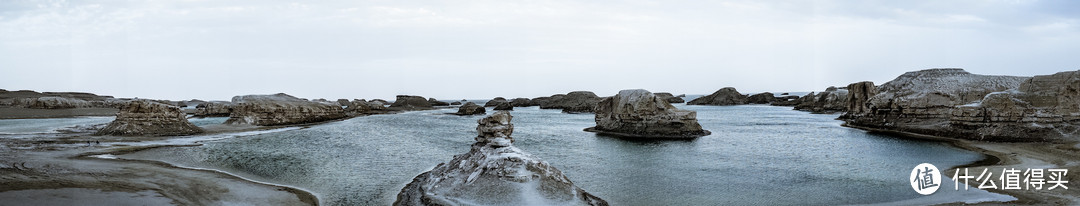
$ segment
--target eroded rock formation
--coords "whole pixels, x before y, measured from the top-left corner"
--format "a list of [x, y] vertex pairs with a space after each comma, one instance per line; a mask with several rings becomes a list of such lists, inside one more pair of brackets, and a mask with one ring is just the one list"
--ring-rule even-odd
[[704, 130], [697, 121], [695, 111], [682, 110], [676, 108], [663, 98], [658, 97], [646, 90], [640, 89], [633, 90], [623, 90], [613, 97], [608, 97], [599, 102], [595, 112], [595, 118], [596, 126], [585, 129], [587, 131], [627, 137], [642, 138], [694, 138], [711, 134], [708, 130]]
[[606, 201], [590, 194], [575, 185], [556, 168], [538, 158], [527, 153], [513, 146], [511, 115], [506, 110], [497, 112], [478, 121], [476, 141], [468, 153], [457, 155], [449, 162], [440, 164], [430, 171], [420, 174], [404, 187], [398, 195], [394, 205], [607, 205]]
[[229, 116], [232, 110], [234, 105], [230, 102], [220, 101], [212, 101], [210, 102], [204, 102], [200, 104], [196, 105], [196, 108], [194, 116], [199, 117], [225, 117]]
[[513, 107], [510, 102], [501, 102], [497, 104], [493, 110], [513, 110]]
[[798, 104], [793, 108], [797, 110], [808, 111], [814, 113], [832, 113], [845, 111], [848, 104], [847, 100], [848, 96], [848, 90], [843, 88], [829, 87], [824, 91], [820, 92], [813, 92], [797, 100]]
[[698, 98], [687, 102], [688, 105], [738, 105], [747, 104], [747, 97], [739, 92], [733, 87], [725, 87], [709, 95]]
[[404, 110], [422, 110], [433, 109], [432, 105], [424, 97], [420, 96], [401, 95], [397, 95], [395, 102], [393, 102], [389, 108], [391, 109]]
[[508, 100], [502, 97], [496, 97], [491, 100], [487, 101], [484, 105], [484, 107], [493, 107], [498, 105], [499, 103], [508, 102]]
[[538, 102], [541, 109], [562, 109], [563, 112], [570, 113], [587, 113], [592, 112], [597, 103], [602, 99], [594, 93], [589, 91], [575, 91], [564, 95], [560, 94], [553, 95]]
[[766, 92], [762, 92], [764, 93], [760, 93], [752, 95], [751, 95], [747, 98], [747, 102], [750, 104], [769, 104], [777, 100], [773, 94], [774, 93]]
[[433, 98], [429, 98], [428, 101], [432, 106], [448, 106], [451, 104], [449, 103], [436, 100], [438, 99]]
[[453, 114], [460, 115], [468, 115], [485, 114], [487, 110], [483, 107], [476, 104], [472, 102], [466, 102], [466, 103], [459, 107], [458, 111]]
[[346, 117], [344, 109], [339, 106], [304, 100], [282, 93], [271, 95], [251, 95], [237, 96], [232, 98], [232, 102], [234, 106], [229, 118], [224, 124], [246, 124], [263, 126], [297, 124], [317, 122], [342, 118]]
[[[686, 101], [680, 97], [677, 97], [670, 93], [664, 92], [660, 92], [658, 93], [654, 93], [656, 96], [665, 100], [670, 103], [683, 103]], [[681, 95], [684, 96], [686, 95]]]
[[864, 102], [865, 107], [850, 111], [842, 116], [848, 126], [966, 139], [1001, 141], [1040, 141], [1076, 135], [1077, 127], [1069, 122], [1070, 107], [1075, 108], [1079, 99], [1074, 95], [1080, 81], [1076, 78], [1077, 72], [1064, 72], [1056, 74], [1032, 77], [998, 76], [971, 74], [960, 69], [932, 69], [906, 73], [891, 81], [876, 87], [877, 93]]
[[186, 120], [186, 116], [179, 107], [146, 100], [133, 100], [123, 104], [117, 114], [116, 119], [94, 134], [97, 135], [134, 136], [173, 136], [197, 134], [205, 131]]
[[526, 98], [515, 98], [510, 101], [511, 102], [511, 106], [516, 107], [521, 107], [538, 106], [538, 104], [532, 104], [532, 100], [531, 102], [530, 99]]

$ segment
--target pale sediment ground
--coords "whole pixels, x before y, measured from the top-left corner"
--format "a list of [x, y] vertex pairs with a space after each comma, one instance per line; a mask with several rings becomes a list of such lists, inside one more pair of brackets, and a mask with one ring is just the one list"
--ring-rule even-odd
[[[1052, 143], [1043, 142], [1035, 143], [1006, 143], [984, 142], [962, 140], [957, 142], [958, 146], [966, 148], [992, 156], [996, 158], [996, 162], [988, 161], [946, 170], [943, 175], [950, 177], [957, 173], [957, 169], [967, 168], [970, 176], [978, 176], [985, 169], [989, 172], [993, 172], [993, 179], [999, 189], [987, 189], [992, 192], [1006, 194], [1019, 198], [1018, 200], [1003, 203], [997, 202], [990, 202], [985, 204], [997, 204], [1014, 205], [1018, 204], [1033, 205], [1076, 205], [1080, 203], [1080, 177], [1076, 172], [1080, 172], [1080, 148], [1076, 141], [1071, 141]], [[1021, 190], [1002, 190], [1003, 184], [998, 178], [1002, 175], [1004, 169], [1016, 169], [1022, 171], [1029, 169], [1044, 169], [1044, 180], [1050, 180], [1049, 173], [1046, 169], [1069, 169], [1063, 180], [1068, 180], [1067, 189], [1060, 187], [1050, 190], [1051, 184], [1045, 184], [1041, 190], [1023, 187], [1024, 182], [1021, 182]], [[967, 184], [973, 188], [979, 186], [981, 182], [971, 181]], [[960, 171], [962, 176], [964, 171]]]
[[[202, 141], [261, 132], [270, 132], [294, 128], [233, 127], [223, 125], [213, 129], [217, 134], [182, 137], [101, 137], [78, 134], [29, 138], [0, 138], [0, 201], [0, 205], [156, 205], [164, 204], [183, 205], [318, 205], [318, 200], [314, 194], [295, 188], [254, 182], [219, 171], [175, 167], [161, 162], [150, 161], [110, 159], [111, 154], [121, 154], [155, 147], [195, 145]], [[225, 134], [220, 132], [237, 132]]]
[[[984, 189], [993, 193], [1009, 195], [1016, 200], [1004, 201], [1000, 199], [987, 201], [970, 202], [950, 201], [938, 202], [944, 205], [966, 205], [970, 204], [995, 205], [1076, 205], [1080, 204], [1080, 188], [1076, 188], [1079, 184], [1080, 176], [1075, 173], [1080, 172], [1080, 142], [1073, 140], [1065, 140], [1057, 142], [1030, 142], [1016, 143], [963, 140], [909, 133], [854, 126], [845, 124], [847, 126], [877, 132], [894, 133], [913, 138], [950, 142], [955, 146], [987, 155], [987, 159], [967, 165], [963, 165], [948, 169], [944, 168], [942, 180], [954, 181], [950, 178], [960, 169], [967, 168], [970, 176], [979, 176], [985, 168], [989, 172], [993, 172], [992, 177], [999, 189]], [[1004, 169], [1017, 169], [1023, 171], [1029, 169], [1068, 169], [1068, 174], [1064, 175], [1070, 189], [1057, 188], [1049, 190], [1050, 184], [1044, 185], [1042, 190], [1031, 189], [1007, 190], [1002, 190], [1002, 180], [999, 179]], [[912, 204], [916, 205], [937, 204], [916, 199], [911, 202], [897, 202], [897, 204]], [[966, 183], [973, 189], [979, 187], [981, 182], [972, 180]], [[943, 186], [938, 190], [956, 190], [954, 186], [947, 187]], [[958, 190], [964, 190], [962, 180]], [[1044, 179], [1050, 179], [1044, 175]]]

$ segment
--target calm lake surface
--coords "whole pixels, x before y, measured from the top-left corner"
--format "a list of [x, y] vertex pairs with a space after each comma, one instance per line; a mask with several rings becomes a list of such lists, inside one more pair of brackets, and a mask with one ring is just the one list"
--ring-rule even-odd
[[[546, 161], [563, 171], [575, 184], [615, 205], [699, 205], [703, 204], [766, 205], [824, 205], [885, 203], [919, 198], [907, 182], [910, 171], [917, 164], [927, 162], [944, 169], [981, 160], [983, 155], [936, 142], [910, 140], [839, 126], [842, 122], [834, 119], [839, 115], [812, 114], [783, 107], [756, 105], [732, 106], [698, 106], [675, 104], [680, 108], [698, 111], [699, 123], [713, 135], [685, 141], [630, 141], [581, 131], [594, 125], [592, 114], [565, 114], [558, 110], [541, 110], [536, 107], [516, 108], [512, 111], [516, 146]], [[389, 205], [403, 186], [418, 174], [467, 151], [475, 136], [476, 120], [483, 116], [445, 115], [456, 108], [390, 115], [366, 116], [299, 129], [210, 141], [203, 146], [160, 148], [120, 156], [124, 158], [160, 160], [183, 166], [217, 169], [258, 181], [295, 186], [316, 193], [325, 205]], [[953, 192], [951, 184], [944, 184], [937, 194]]]

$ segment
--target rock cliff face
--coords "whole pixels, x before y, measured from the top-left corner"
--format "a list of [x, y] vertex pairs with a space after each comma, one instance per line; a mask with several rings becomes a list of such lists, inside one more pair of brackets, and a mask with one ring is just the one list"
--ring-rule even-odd
[[698, 98], [687, 102], [688, 105], [719, 105], [721, 106], [726, 105], [738, 105], [747, 104], [747, 97], [739, 92], [733, 87], [725, 87], [709, 95]]
[[271, 95], [249, 95], [233, 97], [232, 102], [235, 105], [229, 118], [224, 124], [246, 124], [263, 126], [297, 124], [317, 122], [342, 118], [346, 117], [345, 110], [338, 106], [309, 101], [297, 98], [283, 93]]
[[389, 107], [390, 109], [405, 110], [422, 110], [433, 109], [432, 105], [422, 96], [397, 95], [394, 103]]
[[829, 87], [825, 91], [816, 93], [811, 93], [799, 99], [797, 104], [794, 109], [798, 110], [807, 111], [814, 113], [832, 113], [845, 111], [848, 104], [847, 98], [849, 93], [847, 89], [833, 87]]
[[768, 92], [765, 92], [756, 94], [749, 96], [747, 102], [750, 104], [769, 104], [775, 101], [776, 99], [773, 93]]
[[879, 93], [868, 100], [872, 110], [879, 112], [908, 117], [935, 118], [947, 118], [953, 107], [982, 100], [989, 93], [1017, 88], [1021, 82], [1029, 77], [997, 76], [972, 74], [960, 69], [929, 69], [906, 73], [891, 81], [877, 87]]
[[468, 153], [457, 155], [449, 162], [440, 164], [430, 171], [420, 174], [404, 187], [398, 195], [394, 205], [608, 205], [606, 201], [590, 194], [575, 185], [555, 167], [513, 146], [511, 115], [505, 111], [499, 111], [478, 121], [476, 141]]
[[670, 103], [683, 103], [686, 101], [681, 98], [682, 97], [677, 97], [670, 93], [664, 92], [658, 92], [660, 93], [655, 93], [653, 94], [660, 98], [665, 100]]
[[1035, 76], [1022, 82], [1018, 88], [1001, 92], [988, 93], [980, 102], [958, 106], [952, 111], [949, 126], [958, 133], [969, 136], [976, 136], [982, 139], [1028, 141], [1039, 141], [1068, 139], [1073, 140], [1080, 139], [1080, 92], [1080, 71], [1070, 71], [1047, 75]]
[[849, 113], [866, 113], [870, 112], [870, 108], [869, 99], [877, 94], [877, 89], [873, 82], [868, 81], [859, 82], [850, 84], [845, 88], [848, 88], [847, 105], [845, 111]]
[[187, 121], [186, 116], [179, 107], [169, 105], [145, 100], [133, 100], [125, 103], [117, 114], [116, 119], [94, 134], [97, 135], [134, 136], [173, 136], [197, 134], [205, 131]]
[[509, 101], [502, 97], [497, 97], [493, 99], [488, 101], [485, 103], [484, 107], [494, 107], [498, 105], [500, 103], [507, 102]]
[[465, 104], [459, 107], [458, 111], [453, 114], [460, 115], [468, 115], [485, 114], [487, 110], [483, 107], [476, 104], [472, 102], [466, 102]]
[[592, 113], [594, 108], [601, 98], [594, 93], [589, 91], [574, 91], [565, 95], [557, 94], [545, 99], [539, 104], [541, 109], [561, 109], [567, 113]]
[[703, 130], [697, 121], [695, 111], [681, 110], [674, 107], [665, 99], [658, 97], [646, 90], [640, 89], [633, 90], [623, 90], [613, 97], [605, 98], [597, 105], [595, 118], [596, 126], [584, 129], [587, 131], [626, 137], [654, 139], [671, 138], [694, 138], [711, 134], [708, 130]]
[[[877, 92], [861, 105], [854, 99], [850, 108], [857, 108], [841, 116], [848, 126], [966, 139], [998, 141], [1042, 141], [1076, 135], [1077, 127], [1067, 121], [1069, 104], [1041, 104], [1061, 100], [1075, 106], [1078, 99], [1069, 95], [1069, 88], [1078, 88], [1077, 72], [1067, 72], [1030, 78], [1025, 77], [977, 75], [958, 69], [932, 69], [906, 73], [891, 81], [876, 87]], [[861, 91], [851, 97], [863, 95]], [[1052, 105], [1067, 105], [1062, 107]]]
[[438, 99], [433, 98], [429, 98], [428, 101], [432, 106], [448, 106], [451, 104], [449, 103], [436, 100]]
[[194, 115], [198, 117], [225, 117], [229, 116], [232, 110], [234, 105], [230, 102], [220, 101], [213, 101], [209, 102], [206, 102], [196, 105], [196, 110]]

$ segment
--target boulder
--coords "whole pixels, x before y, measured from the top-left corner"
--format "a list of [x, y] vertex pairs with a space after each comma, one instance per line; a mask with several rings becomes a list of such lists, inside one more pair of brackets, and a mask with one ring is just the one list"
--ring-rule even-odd
[[497, 112], [478, 121], [476, 141], [467, 153], [455, 156], [450, 162], [440, 164], [431, 170], [418, 175], [400, 191], [393, 205], [579, 205], [609, 205], [605, 201], [576, 186], [556, 168], [550, 164], [512, 145], [513, 124], [509, 123], [513, 117], [506, 110]]
[[212, 101], [210, 102], [206, 102], [196, 105], [196, 110], [194, 116], [199, 117], [229, 117], [234, 106], [231, 102], [221, 101]]
[[429, 98], [428, 101], [432, 106], [448, 106], [451, 104], [449, 103], [436, 100], [438, 99], [433, 98]]
[[501, 97], [497, 97], [485, 103], [484, 107], [493, 107], [498, 105], [499, 103], [508, 102], [505, 98]]
[[186, 120], [186, 115], [179, 107], [146, 100], [135, 100], [126, 102], [120, 109], [116, 116], [116, 119], [94, 134], [97, 135], [134, 136], [174, 136], [198, 134], [205, 131]]
[[433, 109], [432, 105], [425, 98], [421, 96], [397, 95], [395, 102], [391, 104], [390, 109], [403, 110], [422, 110]]
[[[663, 92], [659, 92], [661, 93], [655, 93], [653, 94], [660, 98], [665, 100], [670, 103], [683, 103], [686, 101], [680, 97], [673, 96], [671, 93]], [[684, 96], [686, 95], [681, 95]]]
[[592, 112], [597, 103], [602, 99], [594, 93], [589, 91], [575, 91], [564, 95], [560, 94], [554, 95], [539, 104], [541, 109], [561, 109], [567, 113], [588, 113]]
[[725, 87], [709, 95], [697, 98], [687, 103], [689, 105], [721, 105], [719, 106], [728, 105], [738, 105], [747, 104], [747, 97], [739, 92], [733, 87]]
[[232, 98], [232, 102], [234, 106], [229, 118], [224, 124], [246, 124], [264, 126], [297, 124], [317, 122], [338, 119], [346, 117], [344, 109], [339, 106], [335, 106], [301, 99], [282, 93], [271, 95], [251, 95], [237, 96]]
[[702, 128], [697, 121], [695, 111], [677, 109], [669, 103], [666, 99], [658, 97], [646, 90], [640, 89], [633, 90], [623, 90], [613, 97], [608, 97], [599, 102], [596, 108], [595, 117], [596, 126], [584, 129], [587, 131], [626, 137], [655, 139], [666, 138], [694, 138], [711, 134], [711, 132]]
[[462, 102], [458, 101], [454, 101], [456, 102], [451, 102], [450, 105], [462, 105]]
[[458, 111], [453, 114], [460, 115], [471, 115], [482, 114], [486, 114], [486, 109], [483, 107], [476, 104], [472, 102], [468, 102], [463, 105], [459, 107]]
[[513, 107], [510, 102], [500, 102], [495, 106], [494, 110], [513, 110]]
[[775, 101], [776, 101], [776, 97], [772, 93], [768, 92], [762, 92], [764, 93], [760, 93], [752, 95], [751, 95], [747, 98], [747, 102], [750, 104], [770, 104]]

